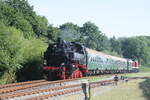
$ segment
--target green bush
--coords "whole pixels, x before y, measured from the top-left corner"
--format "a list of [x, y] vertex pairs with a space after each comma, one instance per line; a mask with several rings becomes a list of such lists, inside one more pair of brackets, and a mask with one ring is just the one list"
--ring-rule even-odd
[[37, 79], [41, 79], [43, 75], [42, 72], [43, 59], [42, 56], [43, 58], [43, 53], [46, 49], [47, 48], [47, 44], [45, 43], [40, 39], [34, 38], [36, 37], [31, 37], [29, 40], [25, 41], [26, 47], [25, 45], [24, 51], [24, 55], [23, 53], [25, 61], [23, 64], [23, 68], [20, 68], [22, 69], [18, 71], [17, 76], [17, 80], [20, 81], [33, 80]]
[[148, 99], [146, 100], [150, 100], [150, 79], [145, 80], [144, 82], [140, 83], [140, 87], [143, 91], [144, 96]]
[[3, 82], [7, 83], [14, 82], [16, 81], [16, 77], [15, 75], [17, 71], [18, 70], [24, 66], [20, 65], [24, 62], [23, 51], [24, 46], [25, 46], [23, 42], [24, 42], [25, 38], [23, 37], [23, 33], [12, 27], [6, 27], [5, 25], [1, 24], [0, 27], [0, 59], [1, 57], [0, 62], [0, 75], [2, 76], [0, 76], [2, 80], [4, 79], [5, 81]]
[[47, 46], [47, 45], [42, 39], [34, 37], [31, 37], [27, 39], [25, 38], [24, 37], [23, 33], [15, 28], [11, 27], [8, 27], [2, 24], [0, 24], [0, 63], [0, 78], [1, 83], [10, 83], [19, 81], [23, 80], [36, 79], [40, 79], [42, 76], [42, 72], [41, 68], [42, 64], [42, 55], [45, 50], [46, 50]]

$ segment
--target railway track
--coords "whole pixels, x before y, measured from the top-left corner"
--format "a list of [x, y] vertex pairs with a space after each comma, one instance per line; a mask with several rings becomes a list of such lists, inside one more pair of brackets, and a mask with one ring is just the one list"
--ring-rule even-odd
[[59, 92], [64, 92], [64, 90], [70, 90], [70, 87], [72, 89], [81, 88], [81, 85], [80, 84], [76, 84], [76, 85], [60, 86], [51, 88], [39, 90], [29, 91], [31, 92], [27, 91], [29, 92], [23, 92], [11, 94], [2, 96], [1, 99], [5, 99], [3, 100], [10, 98], [18, 99], [23, 100], [23, 99], [26, 100], [30, 99], [43, 97], [45, 94], [51, 94], [51, 95], [59, 93], [57, 92], [61, 93]]
[[[81, 82], [78, 81], [74, 79], [70, 80], [65, 80], [49, 82], [40, 80], [38, 82], [34, 81], [33, 80], [33, 85], [32, 82], [28, 82], [18, 83], [16, 83], [20, 85], [19, 86], [12, 84], [14, 85], [8, 85], [10, 86], [4, 85], [0, 87], [5, 87], [3, 88], [5, 89], [1, 88], [0, 91], [0, 100], [6, 100], [10, 99], [15, 100], [39, 100], [48, 99], [65, 95], [70, 94], [80, 93], [83, 94], [83, 90]], [[112, 84], [115, 82], [112, 80], [101, 80], [103, 81], [91, 82], [89, 84], [91, 88], [93, 88], [106, 85]], [[145, 79], [150, 78], [150, 77], [131, 77], [133, 78], [129, 78], [129, 80], [138, 79]], [[12, 86], [17, 86], [13, 88]], [[12, 88], [7, 88], [10, 87]]]
[[44, 89], [52, 88], [55, 87], [64, 86], [70, 84], [74, 84], [72, 83], [76, 80], [74, 79], [70, 79], [66, 80], [52, 81], [47, 81], [43, 80], [33, 81], [18, 83], [11, 84], [5, 85], [1, 85], [0, 88], [1, 86], [0, 91], [0, 98], [4, 97], [4, 96], [12, 94], [13, 96], [13, 94], [17, 94], [19, 93], [31, 91], [38, 90], [38, 91]]
[[45, 82], [45, 80], [35, 80], [37, 81], [32, 81], [22, 82], [10, 84], [2, 85], [0, 85], [0, 89], [8, 88], [13, 87], [21, 86], [30, 84], [37, 83]]

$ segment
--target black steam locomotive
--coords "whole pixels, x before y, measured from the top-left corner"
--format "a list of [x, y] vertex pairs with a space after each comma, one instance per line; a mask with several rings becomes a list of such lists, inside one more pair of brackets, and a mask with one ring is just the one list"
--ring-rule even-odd
[[81, 45], [77, 43], [73, 42], [67, 42], [59, 38], [57, 43], [53, 44], [50, 44], [47, 50], [44, 55], [44, 65], [45, 65], [43, 69], [44, 69], [47, 77], [50, 80], [66, 79], [70, 78], [81, 77], [86, 74], [87, 70], [87, 54], [85, 48]]

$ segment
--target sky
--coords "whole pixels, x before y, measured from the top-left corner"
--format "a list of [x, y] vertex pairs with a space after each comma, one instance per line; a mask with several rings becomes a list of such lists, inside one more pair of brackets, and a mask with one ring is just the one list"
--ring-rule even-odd
[[98, 26], [100, 31], [109, 37], [115, 36], [116, 37], [127, 37], [143, 35], [150, 36], [150, 0], [28, 0], [30, 4], [34, 6], [34, 11], [36, 11], [38, 15], [44, 16], [48, 19], [49, 23], [49, 24], [53, 24], [54, 26], [58, 26], [67, 22], [71, 22], [80, 26], [82, 26], [85, 22], [90, 21], [94, 23]]

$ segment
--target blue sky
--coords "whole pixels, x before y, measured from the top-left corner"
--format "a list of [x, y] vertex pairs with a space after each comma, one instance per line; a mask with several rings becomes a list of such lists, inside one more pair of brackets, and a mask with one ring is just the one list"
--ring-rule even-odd
[[49, 23], [55, 25], [53, 26], [58, 26], [66, 22], [72, 22], [81, 26], [87, 21], [90, 21], [96, 24], [102, 32], [106, 34], [109, 37], [115, 36], [116, 37], [126, 37], [144, 35], [150, 36], [150, 0], [28, 0], [30, 4], [34, 6], [34, 10], [40, 15], [44, 16], [48, 19]]

